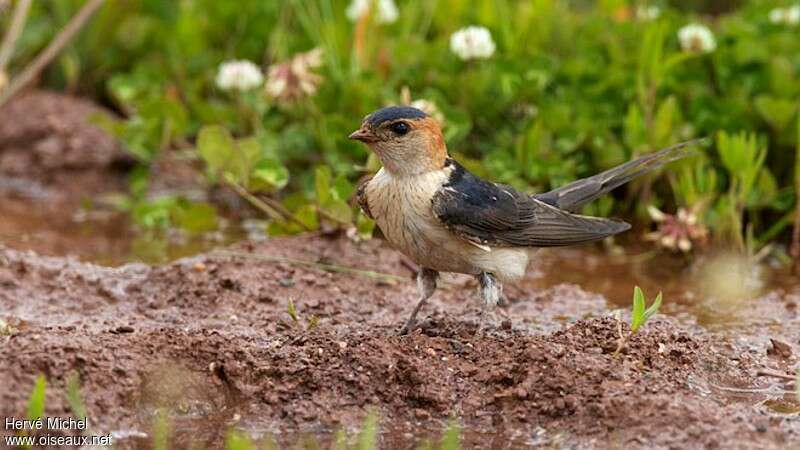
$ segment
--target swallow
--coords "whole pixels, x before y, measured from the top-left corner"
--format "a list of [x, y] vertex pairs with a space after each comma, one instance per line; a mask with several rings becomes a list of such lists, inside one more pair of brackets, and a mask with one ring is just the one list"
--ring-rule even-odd
[[498, 303], [502, 290], [502, 283], [514, 282], [523, 276], [532, 253], [536, 248], [565, 246], [601, 240], [629, 229], [630, 225], [623, 221], [577, 214], [583, 205], [635, 178], [687, 155], [689, 146], [699, 141], [685, 142], [639, 158], [598, 174], [541, 194], [526, 194], [506, 185], [486, 181], [471, 173], [449, 155], [439, 123], [421, 110], [406, 106], [390, 106], [367, 115], [359, 129], [349, 135], [350, 139], [363, 142], [377, 155], [383, 167], [374, 175], [360, 182], [356, 190], [356, 198], [362, 211], [375, 222], [391, 245], [420, 266], [417, 276], [419, 300], [399, 333], [406, 334], [414, 329], [419, 311], [435, 291], [440, 272], [468, 274], [477, 278], [482, 303], [478, 329], [483, 330], [485, 316]]

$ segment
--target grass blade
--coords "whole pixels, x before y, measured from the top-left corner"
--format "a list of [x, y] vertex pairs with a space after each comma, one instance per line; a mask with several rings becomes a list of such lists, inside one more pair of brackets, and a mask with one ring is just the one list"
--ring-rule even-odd
[[644, 321], [645, 305], [645, 298], [643, 293], [640, 287], [636, 286], [634, 289], [633, 304], [631, 326], [631, 330], [635, 332]]
[[46, 380], [44, 375], [39, 375], [36, 380], [28, 403], [27, 416], [29, 420], [35, 420], [40, 418], [44, 415], [46, 392]]

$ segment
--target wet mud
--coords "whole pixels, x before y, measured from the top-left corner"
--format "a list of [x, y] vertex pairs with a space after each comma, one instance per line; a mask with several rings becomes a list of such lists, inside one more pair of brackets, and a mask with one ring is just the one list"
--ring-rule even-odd
[[[228, 426], [285, 439], [303, 433], [321, 434], [357, 427], [372, 407], [389, 433], [385, 448], [409, 448], [425, 436], [434, 436], [453, 417], [466, 428], [467, 444], [500, 448], [554, 445], [569, 448], [732, 448], [790, 448], [798, 443], [800, 424], [797, 413], [780, 413], [769, 405], [793, 402], [792, 381], [763, 374], [789, 374], [796, 361], [797, 341], [763, 342], [746, 334], [714, 333], [667, 316], [656, 319], [634, 335], [620, 356], [614, 358], [621, 324], [611, 315], [603, 298], [566, 283], [546, 289], [510, 288], [493, 326], [485, 335], [476, 335], [478, 307], [472, 279], [449, 276], [424, 313], [422, 327], [408, 337], [394, 334], [414, 303], [415, 287], [398, 254], [376, 240], [358, 244], [343, 239], [311, 235], [242, 244], [162, 266], [128, 265], [114, 269], [8, 249], [0, 250], [0, 315], [14, 330], [0, 345], [0, 415], [23, 415], [35, 376], [43, 373], [51, 383], [46, 410], [53, 415], [70, 415], [63, 391], [67, 379], [77, 373], [93, 428], [117, 434], [119, 448], [146, 448], [156, 411], [166, 409], [177, 430], [174, 444], [219, 447]], [[360, 267], [400, 277], [379, 279], [318, 268]], [[795, 293], [759, 301], [780, 302], [784, 314], [796, 318]], [[286, 311], [290, 299], [297, 309], [297, 322]]]

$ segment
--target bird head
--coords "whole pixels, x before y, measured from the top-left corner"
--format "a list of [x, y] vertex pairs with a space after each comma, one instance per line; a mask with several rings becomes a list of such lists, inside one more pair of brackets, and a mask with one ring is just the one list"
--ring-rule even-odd
[[377, 155], [386, 169], [394, 175], [405, 176], [418, 174], [443, 168], [447, 155], [447, 150], [439, 123], [419, 109], [406, 106], [391, 106], [373, 112], [364, 119], [360, 128], [351, 134], [348, 138], [363, 142], [369, 146]]

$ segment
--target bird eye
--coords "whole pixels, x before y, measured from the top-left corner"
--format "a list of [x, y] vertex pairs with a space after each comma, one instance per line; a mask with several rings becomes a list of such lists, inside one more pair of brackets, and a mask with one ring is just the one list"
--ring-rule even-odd
[[390, 128], [395, 134], [399, 135], [403, 135], [407, 134], [410, 130], [409, 126], [407, 123], [403, 122], [398, 122], [391, 125]]

